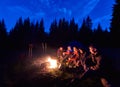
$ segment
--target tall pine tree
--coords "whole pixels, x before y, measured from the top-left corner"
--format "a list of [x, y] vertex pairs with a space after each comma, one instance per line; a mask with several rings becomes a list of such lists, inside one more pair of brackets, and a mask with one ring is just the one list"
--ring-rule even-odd
[[113, 46], [119, 46], [120, 43], [117, 42], [119, 41], [115, 39], [119, 39], [117, 38], [120, 37], [120, 0], [116, 0], [114, 5], [113, 6], [113, 11], [112, 16], [110, 29], [111, 33], [111, 41], [114, 42]]
[[84, 19], [79, 31], [79, 37], [80, 41], [81, 41], [85, 44], [87, 45], [91, 43], [92, 39], [92, 21], [90, 17], [89, 16], [85, 19]]
[[6, 55], [7, 47], [9, 44], [7, 42], [7, 33], [5, 23], [3, 19], [1, 22], [0, 20], [0, 53], [1, 51], [0, 56], [2, 57]]
[[120, 0], [116, 0], [116, 1], [113, 7], [112, 19], [111, 20], [111, 25], [110, 29], [112, 33], [120, 33]]

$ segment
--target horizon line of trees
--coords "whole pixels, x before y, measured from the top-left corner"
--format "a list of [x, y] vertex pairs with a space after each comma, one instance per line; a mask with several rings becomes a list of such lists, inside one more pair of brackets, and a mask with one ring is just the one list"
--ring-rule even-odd
[[22, 17], [19, 18], [14, 27], [9, 33], [7, 32], [5, 24], [4, 19], [0, 21], [0, 51], [3, 52], [7, 50], [24, 50], [28, 48], [28, 45], [32, 43], [33, 44], [37, 47], [38, 46], [42, 43], [46, 43], [50, 46], [53, 47], [57, 47], [65, 44], [72, 41], [78, 41], [86, 45], [93, 43], [101, 47], [120, 47], [119, 36], [120, 38], [120, 1], [118, 0], [116, 0], [116, 2], [113, 6], [113, 12], [111, 21], [110, 32], [106, 30], [108, 29], [103, 30], [99, 22], [97, 29], [92, 29], [92, 24], [93, 24], [91, 19], [89, 16], [83, 20], [82, 24], [79, 28], [77, 23], [75, 23], [74, 18], [69, 21], [65, 20], [65, 18], [61, 18], [58, 22], [54, 19], [49, 29], [50, 32], [48, 33], [45, 32], [44, 24], [44, 20], [42, 18], [41, 20], [36, 22], [37, 23], [32, 23], [29, 18], [29, 17], [23, 20]]
[[[100, 22], [97, 27], [98, 28], [92, 29], [92, 21], [90, 17], [88, 16], [87, 18], [83, 20], [81, 27], [78, 27], [78, 26], [77, 22], [76, 24], [73, 17], [70, 21], [67, 21], [65, 18], [61, 18], [58, 22], [56, 21], [58, 20], [54, 19], [49, 29], [50, 32], [49, 33], [45, 32], [44, 24], [44, 20], [42, 18], [41, 20], [34, 23], [30, 21], [29, 17], [23, 20], [22, 17], [19, 18], [15, 25], [13, 29], [10, 30], [10, 32], [7, 32], [5, 24], [4, 19], [0, 21], [0, 42], [1, 42], [0, 46], [3, 47], [6, 45], [8, 46], [8, 42], [9, 43], [11, 50], [12, 48], [16, 49], [19, 48], [23, 48], [27, 46], [27, 45], [31, 43], [35, 44], [39, 44], [43, 42], [47, 42], [48, 43], [52, 46], [56, 46], [63, 45], [68, 42], [73, 41], [78, 41], [84, 43], [84, 44], [95, 43], [101, 46], [108, 45], [105, 42], [105, 37], [107, 41], [108, 40], [110, 32], [106, 30], [103, 30], [100, 24]], [[102, 40], [102, 44], [101, 42]]]

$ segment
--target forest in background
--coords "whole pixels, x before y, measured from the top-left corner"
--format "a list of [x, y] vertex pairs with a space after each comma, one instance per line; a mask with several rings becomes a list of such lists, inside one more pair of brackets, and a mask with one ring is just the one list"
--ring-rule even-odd
[[[107, 30], [109, 29], [102, 29], [101, 24], [98, 24], [98, 26], [96, 29], [92, 29], [92, 24], [93, 24], [91, 19], [89, 16], [83, 20], [80, 27], [79, 28], [77, 22], [76, 24], [74, 18], [69, 21], [68, 22], [65, 18], [61, 18], [58, 22], [54, 19], [49, 29], [50, 32], [45, 32], [44, 24], [44, 20], [42, 19], [36, 22], [37, 23], [32, 23], [29, 18], [27, 18], [23, 20], [22, 17], [20, 17], [13, 28], [10, 32], [7, 32], [6, 26], [4, 20], [4, 19], [0, 21], [0, 63], [2, 71], [0, 75], [3, 77], [0, 80], [3, 80], [5, 75], [2, 74], [6, 72], [11, 70], [5, 70], [9, 68], [9, 63], [10, 65], [14, 62], [12, 61], [18, 61], [22, 60], [18, 58], [24, 58], [28, 56], [28, 52], [29, 46], [31, 43], [33, 46], [33, 55], [38, 55], [38, 56], [42, 54], [42, 44], [45, 43], [47, 44], [48, 50], [56, 49], [60, 46], [63, 46], [70, 42], [75, 41], [77, 41], [87, 46], [92, 43], [99, 47], [99, 48], [103, 49], [103, 52], [108, 55], [104, 55], [111, 61], [115, 60], [115, 62], [107, 62], [109, 63], [107, 67], [111, 68], [110, 70], [114, 69], [109, 66], [110, 65], [112, 65], [112, 63], [117, 63], [118, 65], [119, 52], [120, 44], [119, 40], [120, 34], [120, 1], [118, 0], [116, 0], [116, 2], [113, 6], [113, 10], [111, 22], [110, 27], [110, 31]], [[108, 50], [110, 49], [118, 49], [116, 50]], [[117, 75], [113, 78], [117, 77], [118, 74], [115, 74]], [[103, 48], [108, 48], [107, 50]], [[115, 66], [118, 68], [120, 67]], [[117, 71], [114, 72], [117, 73]], [[117, 56], [116, 54], [117, 52]]]

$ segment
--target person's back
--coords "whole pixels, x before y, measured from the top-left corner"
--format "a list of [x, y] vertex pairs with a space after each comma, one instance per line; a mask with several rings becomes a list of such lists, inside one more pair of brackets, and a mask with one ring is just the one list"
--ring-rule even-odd
[[63, 60], [63, 55], [64, 51], [63, 47], [59, 47], [58, 51], [57, 49], [57, 53], [58, 61], [61, 63]]
[[[85, 62], [88, 69], [89, 69], [87, 73], [86, 72], [86, 77], [94, 78], [95, 79], [101, 81], [101, 83], [103, 86], [104, 87], [111, 87], [110, 83], [107, 81], [105, 74], [102, 69], [101, 67], [102, 65], [102, 59], [103, 61], [102, 56], [98, 50], [98, 49], [91, 45], [90, 44], [89, 49], [90, 53], [86, 60], [86, 62]], [[105, 81], [109, 83], [107, 84], [105, 84]]]
[[63, 47], [59, 47], [59, 49], [57, 51], [57, 56], [59, 57], [63, 56], [63, 51], [64, 53]]

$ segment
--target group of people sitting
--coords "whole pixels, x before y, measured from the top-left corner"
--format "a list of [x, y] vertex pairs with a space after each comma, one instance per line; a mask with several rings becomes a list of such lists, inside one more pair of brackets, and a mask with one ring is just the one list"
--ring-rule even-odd
[[101, 57], [101, 56], [98, 52], [97, 48], [95, 46], [91, 45], [89, 47], [89, 55], [87, 55], [87, 53], [84, 49], [75, 47], [75, 45], [73, 48], [70, 46], [69, 45], [65, 51], [63, 47], [59, 47], [59, 49], [57, 51], [57, 56], [60, 63], [64, 63], [65, 64], [69, 66], [67, 67], [77, 67], [82, 66], [84, 70], [87, 70], [89, 68], [93, 70], [95, 70], [99, 68], [100, 67]]
[[[78, 48], [74, 46], [75, 47], [68, 46], [66, 50], [65, 51], [63, 47], [59, 47], [59, 49], [57, 51], [57, 55], [58, 59], [61, 64], [61, 67], [64, 68], [64, 64], [65, 65], [70, 68], [69, 66], [72, 66], [72, 68], [76, 68], [79, 70], [80, 70], [80, 71], [77, 76], [78, 77], [82, 78], [81, 77], [80, 76], [81, 68], [79, 67], [82, 67], [82, 71], [83, 71], [81, 75], [82, 76], [83, 73], [85, 79], [85, 77], [89, 77], [89, 76], [93, 78], [94, 77], [96, 78], [97, 77], [99, 78], [102, 84], [102, 87], [111, 87], [111, 85], [106, 79], [106, 75], [102, 72], [101, 68], [102, 62], [102, 57], [98, 49], [93, 45], [89, 45], [88, 47], [89, 51], [87, 51], [81, 48]], [[76, 74], [76, 71], [75, 72]]]

